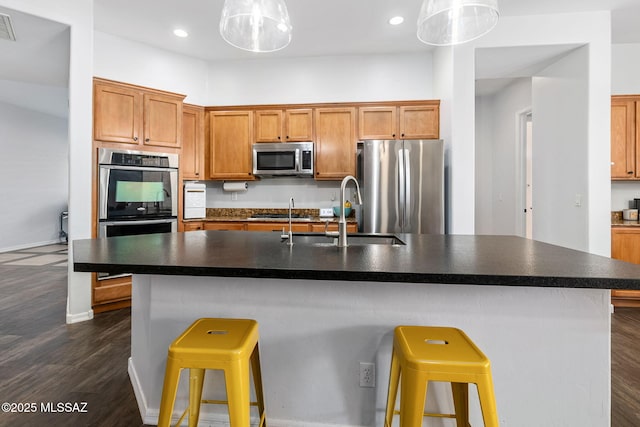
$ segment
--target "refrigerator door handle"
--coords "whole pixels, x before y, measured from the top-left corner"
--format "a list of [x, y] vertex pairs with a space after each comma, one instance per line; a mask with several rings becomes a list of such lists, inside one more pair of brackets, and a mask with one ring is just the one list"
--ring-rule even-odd
[[397, 191], [398, 197], [396, 201], [396, 210], [398, 214], [398, 219], [400, 222], [400, 229], [403, 230], [404, 226], [406, 210], [405, 199], [406, 195], [405, 190], [406, 173], [405, 168], [405, 160], [403, 154], [404, 149], [399, 149], [397, 155], [397, 168], [398, 174], [397, 178], [398, 192]]
[[402, 232], [406, 232], [406, 228], [411, 226], [410, 222], [410, 218], [409, 212], [411, 212], [411, 168], [409, 158], [409, 150], [405, 148], [401, 151], [403, 151], [403, 161], [405, 166], [404, 183], [404, 207], [403, 228]]

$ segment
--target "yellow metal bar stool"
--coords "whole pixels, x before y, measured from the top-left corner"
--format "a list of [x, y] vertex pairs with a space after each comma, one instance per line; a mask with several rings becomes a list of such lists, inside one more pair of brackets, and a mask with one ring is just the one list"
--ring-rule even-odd
[[[197, 427], [201, 403], [228, 404], [230, 427], [250, 427], [250, 406], [257, 406], [260, 417], [259, 426], [266, 427], [265, 413], [258, 345], [258, 325], [255, 320], [245, 319], [231, 319], [203, 318], [197, 320], [178, 337], [169, 347], [158, 423], [158, 427], [169, 427], [175, 401], [181, 369], [189, 368], [189, 405], [177, 422], [180, 426], [188, 410], [188, 427]], [[202, 393], [205, 369], [224, 371], [227, 396], [227, 400], [202, 400]], [[255, 388], [256, 402], [250, 402], [250, 363]]]
[[[455, 418], [457, 427], [469, 427], [468, 400], [468, 383], [477, 384], [478, 393], [485, 427], [499, 427], [489, 360], [462, 330], [447, 327], [399, 326], [395, 328], [385, 420], [385, 427], [391, 427], [394, 415], [399, 414], [400, 427], [422, 427], [423, 416], [434, 417]], [[428, 381], [450, 382], [453, 395], [455, 414], [436, 414], [424, 412]], [[400, 384], [400, 410], [396, 411], [396, 400], [399, 382]]]

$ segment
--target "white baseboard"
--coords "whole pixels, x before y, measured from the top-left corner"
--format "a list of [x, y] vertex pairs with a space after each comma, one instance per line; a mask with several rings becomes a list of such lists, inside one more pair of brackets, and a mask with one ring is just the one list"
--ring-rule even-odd
[[[131, 357], [128, 360], [128, 371], [143, 423], [151, 425], [157, 425], [159, 413], [159, 409], [150, 409], [148, 406]], [[268, 407], [267, 409], [267, 419], [269, 427], [371, 427], [369, 426], [344, 425], [321, 423], [312, 423], [304, 421], [297, 421], [268, 418]], [[201, 413], [198, 425], [200, 427], [231, 427], [227, 415]], [[251, 427], [257, 427], [259, 421], [256, 417], [251, 419]], [[173, 425], [180, 418], [174, 413], [171, 424]]]
[[67, 324], [71, 324], [85, 321], [93, 319], [94, 315], [93, 309], [88, 311], [80, 313], [72, 314], [71, 314], [67, 312], [66, 317], [66, 322]]
[[138, 405], [140, 413], [142, 419], [144, 424], [157, 425], [158, 414], [156, 412], [155, 417], [149, 418], [147, 415], [149, 411], [145, 397], [134, 365], [131, 356], [128, 359], [128, 372], [130, 379]]
[[0, 253], [21, 250], [28, 249], [43, 246], [55, 244], [65, 244], [59, 238], [54, 240], [45, 241], [39, 242], [34, 242], [10, 247], [0, 248]]

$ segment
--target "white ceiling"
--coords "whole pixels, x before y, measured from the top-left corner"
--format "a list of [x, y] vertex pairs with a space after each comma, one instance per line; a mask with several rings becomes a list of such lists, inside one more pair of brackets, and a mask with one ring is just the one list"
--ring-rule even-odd
[[[292, 42], [286, 49], [268, 54], [259, 54], [242, 51], [226, 44], [217, 31], [223, 0], [94, 0], [94, 27], [99, 31], [209, 61], [248, 58], [341, 55], [427, 51], [431, 48], [419, 42], [416, 37], [416, 21], [422, 0], [286, 0], [294, 30]], [[43, 86], [49, 89], [41, 108], [46, 110], [47, 98], [56, 98], [58, 90], [67, 86], [69, 53], [69, 28], [65, 25], [11, 10], [0, 5], [0, 12], [11, 16], [18, 41], [0, 40], [0, 101], [19, 103], [20, 94], [42, 91]], [[603, 10], [610, 10], [612, 14], [612, 43], [640, 43], [640, 0], [499, 0], [501, 16], [510, 16]], [[514, 78], [563, 52], [532, 48], [519, 51], [507, 48], [479, 54], [480, 76], [503, 79]], [[394, 15], [405, 16], [405, 23], [395, 27], [387, 24], [387, 20]], [[171, 33], [177, 26], [191, 33], [187, 39], [178, 39]], [[22, 85], [19, 91], [7, 89], [15, 81]], [[66, 102], [50, 107], [66, 109]], [[515, 74], [509, 75], [504, 70], [520, 70]], [[565, 52], [573, 47], [564, 47]]]
[[[416, 23], [422, 0], [287, 0], [287, 5], [293, 27], [293, 38], [291, 44], [281, 51], [267, 54], [278, 57], [384, 53], [429, 50], [428, 46], [421, 44], [416, 38]], [[219, 35], [218, 24], [224, 0], [135, 0], [94, 0], [95, 10], [95, 28], [99, 31], [196, 57], [208, 60], [255, 57], [262, 55], [238, 50], [226, 44]], [[640, 42], [640, 27], [637, 23], [640, 16], [640, 0], [499, 0], [501, 16], [510, 16], [603, 10], [611, 10], [613, 25], [612, 37], [614, 43]], [[405, 16], [405, 23], [395, 27], [387, 24], [387, 20], [394, 15]], [[171, 33], [178, 26], [191, 34], [187, 39], [178, 39]]]

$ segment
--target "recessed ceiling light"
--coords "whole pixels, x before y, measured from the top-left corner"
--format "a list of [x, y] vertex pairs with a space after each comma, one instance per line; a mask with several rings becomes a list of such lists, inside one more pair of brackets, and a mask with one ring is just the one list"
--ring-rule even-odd
[[388, 23], [392, 25], [398, 25], [402, 23], [403, 23], [404, 19], [402, 16], [396, 16], [389, 19]]
[[183, 38], [188, 37], [188, 33], [184, 30], [180, 29], [175, 29], [173, 32], [175, 36]]

